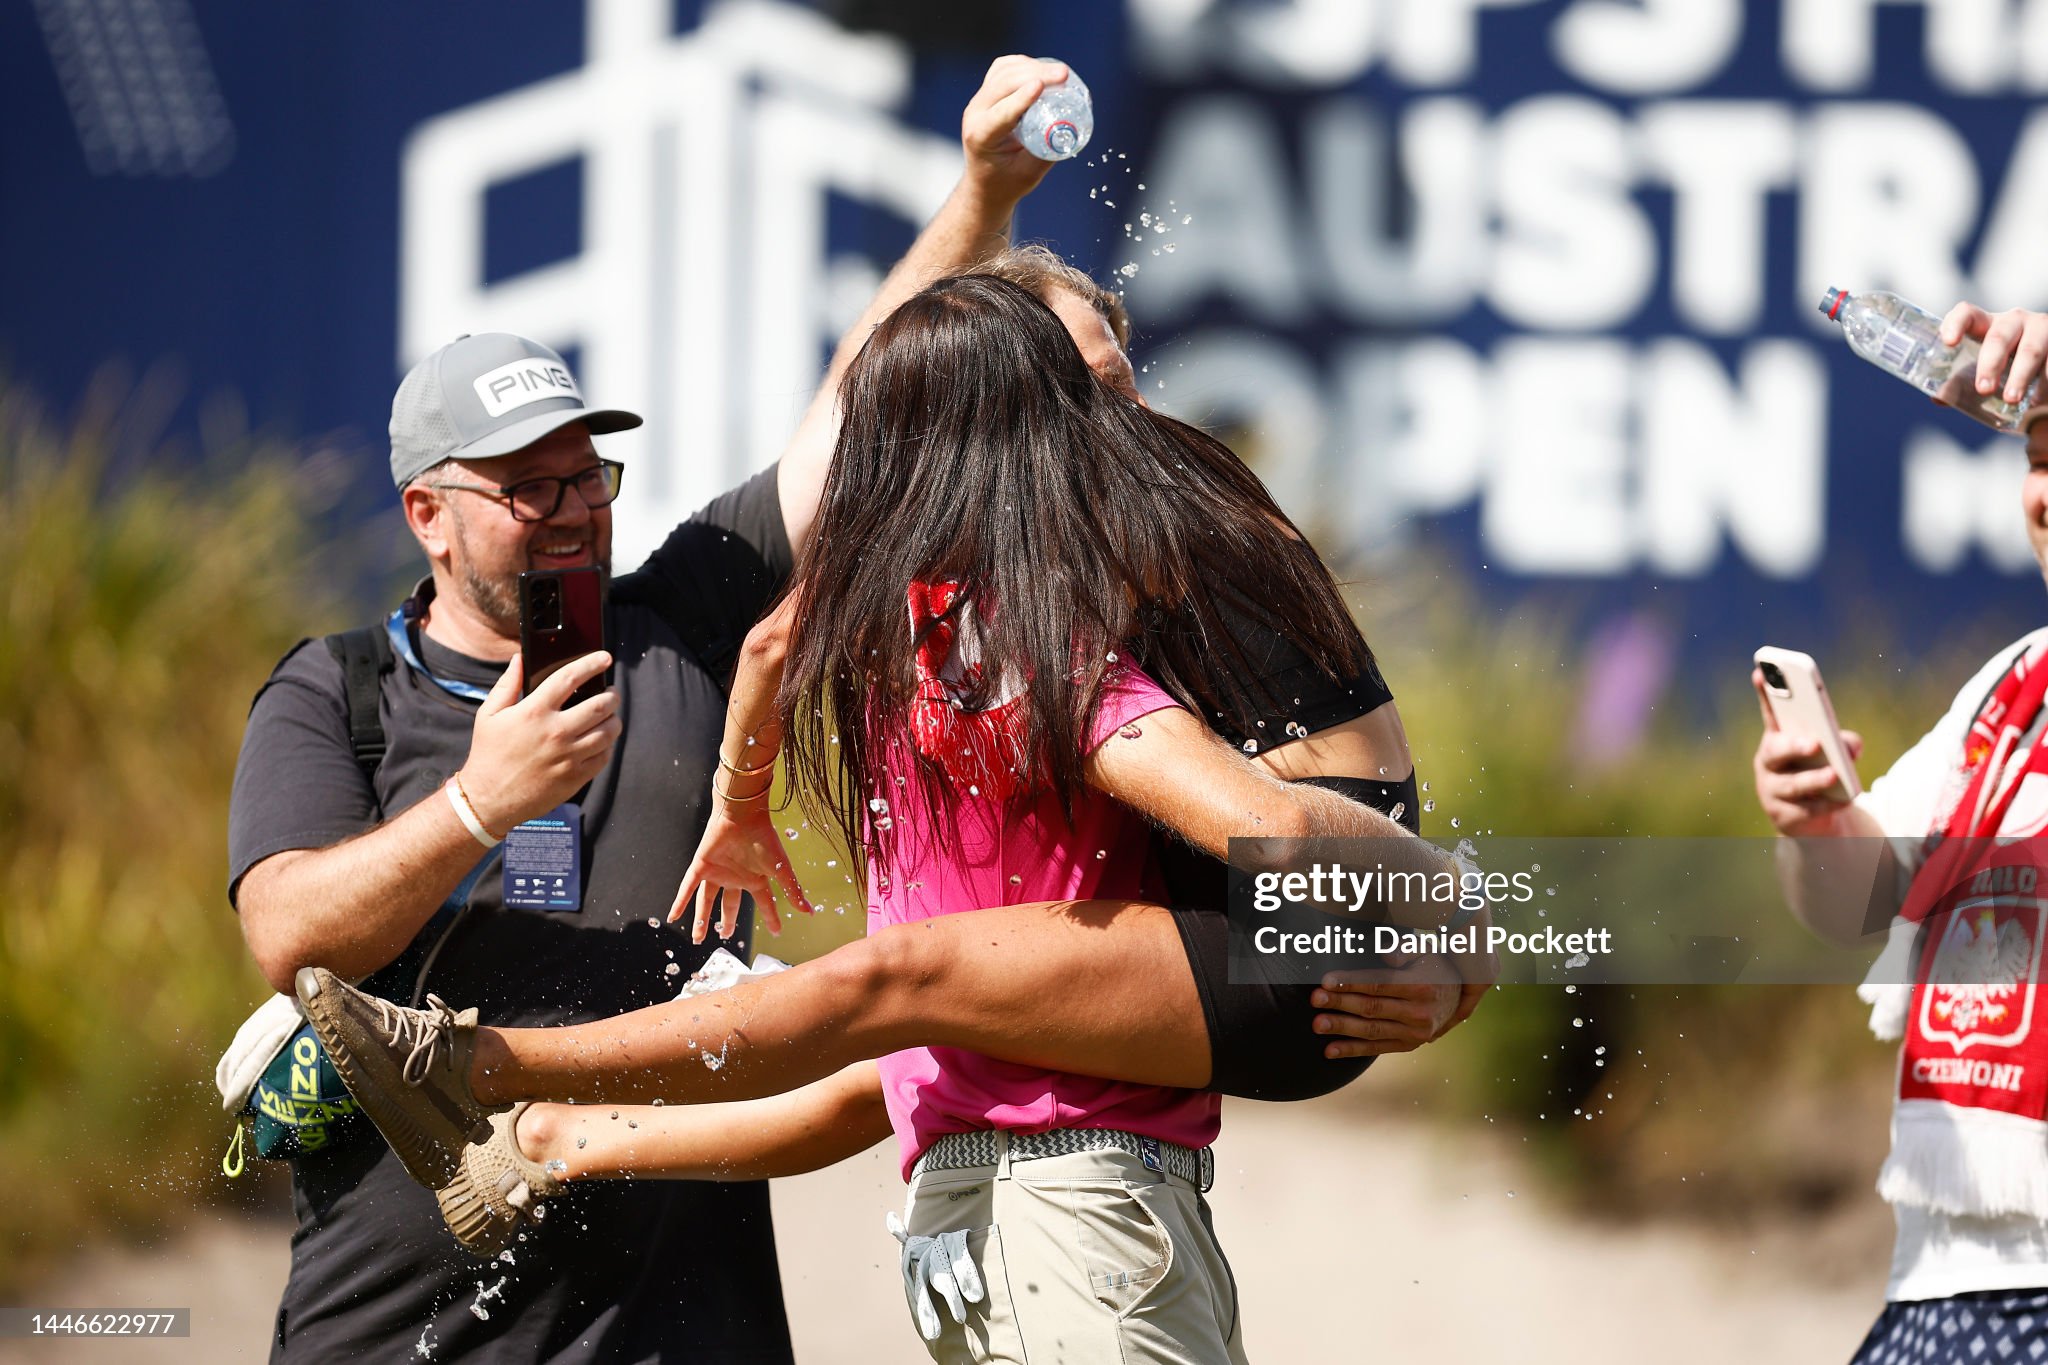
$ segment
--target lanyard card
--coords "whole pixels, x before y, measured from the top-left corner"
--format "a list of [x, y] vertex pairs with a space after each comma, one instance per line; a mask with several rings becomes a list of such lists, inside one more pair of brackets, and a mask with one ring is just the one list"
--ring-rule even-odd
[[557, 912], [579, 912], [582, 892], [581, 861], [582, 810], [576, 803], [567, 803], [543, 816], [526, 822], [513, 829], [503, 843], [503, 903], [506, 907]]

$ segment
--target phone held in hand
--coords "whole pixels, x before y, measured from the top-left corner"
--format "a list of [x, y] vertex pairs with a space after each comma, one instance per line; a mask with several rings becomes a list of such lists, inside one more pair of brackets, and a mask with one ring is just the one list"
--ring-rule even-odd
[[[604, 570], [592, 566], [566, 569], [525, 571], [519, 575], [520, 629], [524, 695], [530, 695], [548, 677], [567, 662], [607, 647], [608, 580]], [[612, 682], [612, 669], [608, 666], [603, 674], [582, 685], [565, 704], [565, 708], [601, 694]]]
[[1763, 677], [1768, 704], [1781, 732], [1820, 742], [1821, 753], [1810, 766], [1831, 765], [1839, 780], [1824, 793], [1835, 800], [1850, 801], [1861, 794], [1860, 782], [1815, 659], [1803, 652], [1767, 646], [1757, 649], [1753, 658]]

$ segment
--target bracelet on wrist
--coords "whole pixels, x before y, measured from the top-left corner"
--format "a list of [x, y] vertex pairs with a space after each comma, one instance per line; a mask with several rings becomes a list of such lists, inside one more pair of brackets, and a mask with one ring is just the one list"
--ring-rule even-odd
[[715, 776], [711, 784], [713, 795], [726, 805], [743, 805], [767, 799], [772, 791], [772, 784], [766, 785], [758, 792], [742, 796], [732, 794], [728, 786], [722, 790]]
[[451, 774], [443, 789], [458, 819], [474, 839], [485, 848], [494, 848], [503, 840], [498, 836], [494, 835], [482, 821], [461, 782], [459, 774]]
[[753, 767], [742, 767], [728, 760], [721, 751], [718, 756], [719, 766], [726, 771], [739, 776], [750, 776], [772, 769], [775, 760], [772, 755], [766, 761]]

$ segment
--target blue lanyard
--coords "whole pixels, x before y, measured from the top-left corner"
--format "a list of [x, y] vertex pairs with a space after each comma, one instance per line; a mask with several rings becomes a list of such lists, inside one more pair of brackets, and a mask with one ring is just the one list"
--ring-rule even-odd
[[388, 637], [395, 654], [413, 670], [453, 696], [470, 701], [482, 702], [489, 694], [489, 689], [470, 683], [440, 677], [431, 672], [420, 659], [411, 639], [409, 625], [414, 616], [409, 602], [390, 612], [386, 625]]

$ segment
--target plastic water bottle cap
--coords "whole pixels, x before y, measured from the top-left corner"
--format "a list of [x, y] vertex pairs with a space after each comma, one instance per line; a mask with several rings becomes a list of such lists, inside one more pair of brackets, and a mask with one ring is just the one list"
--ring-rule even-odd
[[1847, 299], [1846, 291], [1830, 288], [1826, 293], [1820, 305], [1820, 311], [1831, 320], [1836, 320], [1842, 303]]

